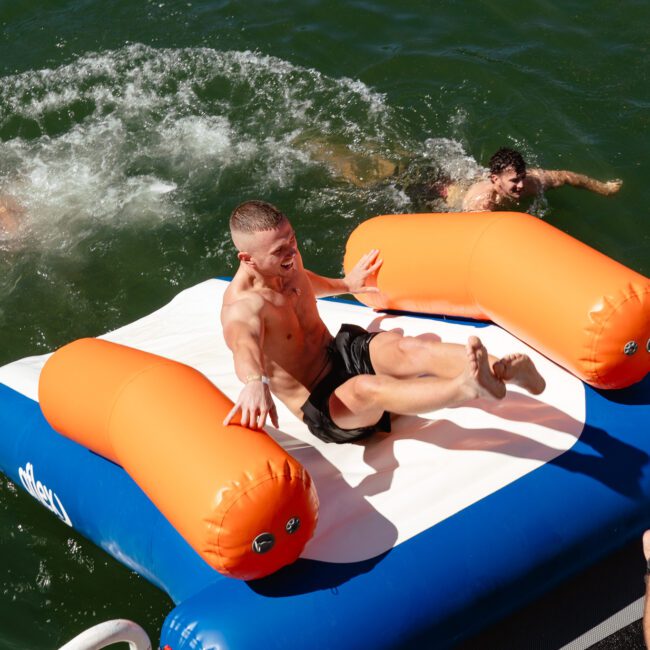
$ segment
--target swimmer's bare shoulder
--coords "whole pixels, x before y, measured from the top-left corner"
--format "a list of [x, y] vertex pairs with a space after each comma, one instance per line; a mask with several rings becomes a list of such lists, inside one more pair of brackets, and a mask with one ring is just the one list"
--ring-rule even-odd
[[463, 201], [468, 189], [467, 184], [456, 182], [450, 182], [444, 189], [444, 195], [443, 197], [448, 210], [452, 212], [458, 212], [463, 211]]
[[548, 187], [553, 187], [553, 184], [549, 180], [553, 175], [547, 171], [537, 168], [527, 170], [523, 185], [522, 196], [533, 196], [541, 193]]
[[465, 193], [462, 200], [462, 210], [467, 212], [478, 211], [487, 211], [491, 210], [495, 207], [494, 202], [492, 185], [489, 180], [481, 180], [472, 184]]

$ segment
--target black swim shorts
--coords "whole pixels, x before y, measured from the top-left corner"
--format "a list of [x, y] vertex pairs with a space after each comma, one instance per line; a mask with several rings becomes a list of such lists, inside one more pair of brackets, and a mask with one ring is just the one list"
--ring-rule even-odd
[[317, 385], [301, 408], [304, 422], [312, 433], [325, 442], [344, 443], [359, 440], [379, 431], [391, 432], [390, 415], [386, 411], [375, 425], [351, 429], [342, 429], [333, 422], [329, 413], [329, 398], [336, 388], [352, 377], [362, 374], [375, 374], [370, 358], [369, 343], [377, 333], [370, 333], [358, 326], [344, 324], [327, 349], [331, 364], [331, 370]]

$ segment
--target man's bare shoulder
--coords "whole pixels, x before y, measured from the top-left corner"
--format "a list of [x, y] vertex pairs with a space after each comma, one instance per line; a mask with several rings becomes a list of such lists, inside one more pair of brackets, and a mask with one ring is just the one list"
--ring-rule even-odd
[[235, 307], [239, 310], [254, 311], [260, 311], [264, 305], [264, 299], [260, 292], [250, 288], [236, 284], [233, 280], [224, 293], [223, 304], [223, 310]]
[[226, 290], [224, 295], [221, 312], [221, 318], [224, 323], [233, 320], [243, 320], [258, 317], [261, 315], [265, 305], [265, 301], [260, 292], [251, 287], [239, 277], [235, 276]]
[[524, 187], [523, 191], [524, 195], [532, 195], [540, 193], [546, 186], [551, 184], [555, 179], [557, 175], [557, 172], [550, 170], [546, 170], [537, 168], [527, 170], [526, 176], [524, 182]]
[[488, 180], [479, 180], [472, 184], [468, 189], [463, 198], [462, 207], [464, 211], [475, 211], [488, 210], [493, 207], [492, 194], [492, 183]]

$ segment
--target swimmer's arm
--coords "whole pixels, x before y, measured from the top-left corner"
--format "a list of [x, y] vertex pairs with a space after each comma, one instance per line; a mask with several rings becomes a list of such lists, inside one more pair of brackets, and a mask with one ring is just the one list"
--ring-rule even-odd
[[350, 293], [375, 293], [379, 290], [373, 284], [377, 272], [383, 262], [379, 257], [379, 250], [373, 250], [363, 256], [344, 278], [329, 278], [318, 275], [306, 269], [305, 271], [314, 291], [316, 297], [333, 296]]
[[528, 171], [526, 179], [525, 191], [529, 194], [536, 193], [541, 190], [557, 188], [566, 185], [586, 189], [601, 195], [612, 195], [619, 191], [622, 185], [622, 180], [618, 179], [612, 181], [602, 182], [585, 175], [565, 170], [553, 170], [533, 169]]
[[260, 430], [264, 425], [267, 417], [270, 417], [274, 427], [278, 426], [277, 413], [268, 384], [261, 379], [265, 375], [263, 345], [263, 321], [261, 315], [261, 299], [255, 298], [239, 300], [229, 305], [224, 305], [221, 315], [225, 342], [232, 351], [237, 376], [244, 385], [234, 406], [224, 420], [224, 425], [228, 425], [237, 412], [241, 410], [241, 424]]

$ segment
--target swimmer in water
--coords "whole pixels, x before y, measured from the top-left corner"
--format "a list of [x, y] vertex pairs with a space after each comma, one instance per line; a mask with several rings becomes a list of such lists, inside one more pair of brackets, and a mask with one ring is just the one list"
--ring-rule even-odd
[[[501, 148], [489, 160], [489, 178], [474, 182], [463, 194], [461, 205], [462, 211], [489, 211], [509, 208], [517, 205], [522, 198], [539, 195], [546, 190], [568, 185], [589, 190], [605, 196], [612, 195], [619, 191], [622, 185], [622, 180], [602, 182], [582, 174], [563, 170], [527, 169], [526, 164], [521, 154], [513, 149]], [[450, 184], [447, 189], [448, 194], [453, 189], [454, 185]]]
[[416, 210], [422, 212], [465, 211], [490, 211], [516, 208], [522, 199], [539, 195], [546, 190], [568, 185], [589, 190], [605, 196], [617, 193], [623, 184], [621, 180], [602, 182], [581, 174], [564, 170], [528, 169], [522, 155], [513, 149], [501, 148], [490, 158], [487, 176], [461, 182], [453, 181], [436, 161], [422, 157], [404, 157], [401, 162], [394, 163], [378, 155], [367, 157], [352, 152], [343, 145], [328, 145], [312, 142], [309, 148], [313, 158], [326, 163], [347, 181], [360, 188], [372, 188], [384, 183], [390, 183], [407, 195]]

